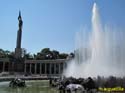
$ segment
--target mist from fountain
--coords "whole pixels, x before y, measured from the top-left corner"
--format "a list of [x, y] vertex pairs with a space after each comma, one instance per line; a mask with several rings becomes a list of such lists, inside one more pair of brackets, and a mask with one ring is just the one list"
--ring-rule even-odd
[[68, 77], [71, 76], [78, 78], [76, 77], [89, 77], [89, 76], [93, 77], [102, 76], [107, 77], [113, 75], [111, 76], [121, 77], [125, 76], [125, 72], [124, 74], [125, 68], [125, 40], [125, 33], [123, 30], [106, 25], [107, 26], [102, 26], [99, 13], [99, 10], [96, 4], [97, 3], [94, 3], [92, 11], [92, 29], [91, 33], [88, 34], [88, 31], [84, 30], [76, 33], [76, 42], [75, 57], [71, 62], [67, 62], [69, 63], [66, 70], [64, 71], [64, 75]]

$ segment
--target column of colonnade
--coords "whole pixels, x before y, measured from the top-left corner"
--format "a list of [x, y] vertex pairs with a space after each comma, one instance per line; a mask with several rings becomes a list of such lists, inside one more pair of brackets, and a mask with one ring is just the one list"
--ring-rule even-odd
[[35, 75], [37, 71], [36, 72], [37, 68], [37, 63], [35, 63], [35, 73], [34, 71]]
[[54, 63], [54, 74], [56, 74], [56, 63]]
[[50, 63], [49, 70], [49, 72], [50, 76], [52, 72], [51, 73], [52, 68], [51, 67], [52, 63]]
[[40, 76], [42, 73], [41, 74], [42, 67], [41, 69], [42, 64], [41, 66], [42, 63], [40, 63]]
[[[49, 72], [48, 74], [47, 72], [48, 67], [47, 69], [48, 66], [47, 65], [48, 63], [27, 63], [29, 64], [25, 63], [24, 67], [24, 71], [26, 74], [28, 70], [31, 74], [32, 72], [32, 64], [36, 64], [33, 66], [35, 66], [34, 69], [34, 71], [35, 69], [34, 74], [40, 74], [40, 75], [45, 74], [45, 75], [47, 74], [53, 75], [51, 74], [58, 75], [56, 74], [61, 74], [63, 69], [65, 69], [65, 63], [61, 64], [62, 63], [49, 63]], [[44, 66], [44, 72], [42, 72], [42, 64], [44, 64], [45, 68]], [[4, 63], [3, 65], [3, 72], [4, 70]], [[37, 65], [39, 64], [39, 66], [40, 64], [39, 69]], [[52, 69], [53, 69], [54, 72], [52, 74]], [[55, 67], [52, 68], [52, 65]], [[62, 64], [62, 68], [61, 66]], [[53, 64], [54, 64], [55, 65], [53, 65]], [[28, 65], [30, 66], [27, 66]], [[58, 67], [57, 68], [57, 66], [58, 66]], [[27, 68], [28, 67], [30, 68]], [[38, 70], [40, 71], [37, 71]], [[38, 72], [39, 72], [40, 73], [38, 73]]]
[[58, 74], [62, 73], [59, 71], [61, 71], [60, 66], [60, 62], [58, 65]]
[[3, 73], [5, 70], [5, 62], [3, 62]]
[[2, 72], [6, 72], [4, 71], [8, 72], [10, 68], [10, 63], [8, 62], [4, 62], [3, 60], [2, 66], [2, 70], [1, 68]]
[[27, 67], [26, 69], [27, 65], [25, 62], [24, 67], [24, 73], [28, 72], [26, 71]]
[[32, 67], [32, 63], [30, 63], [30, 73], [33, 73], [31, 71]]

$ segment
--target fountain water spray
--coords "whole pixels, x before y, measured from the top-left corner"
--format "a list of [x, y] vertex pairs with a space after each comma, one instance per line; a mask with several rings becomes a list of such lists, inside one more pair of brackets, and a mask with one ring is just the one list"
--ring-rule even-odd
[[[82, 35], [80, 31], [79, 33], [78, 31], [76, 41], [75, 57], [68, 65], [66, 70], [64, 71], [64, 75], [68, 77], [71, 76], [78, 78], [76, 77], [89, 77], [89, 76], [93, 77], [102, 76], [107, 77], [112, 75], [114, 76], [121, 77], [125, 76], [124, 69], [125, 71], [125, 42], [124, 44], [125, 36], [125, 32], [122, 30], [118, 30], [117, 28], [113, 28], [109, 26], [102, 26], [100, 19], [99, 10], [96, 4], [97, 3], [94, 3], [92, 11], [92, 29], [91, 34], [87, 35], [87, 31], [84, 31], [84, 32]], [[87, 42], [84, 37], [84, 36], [88, 36]]]

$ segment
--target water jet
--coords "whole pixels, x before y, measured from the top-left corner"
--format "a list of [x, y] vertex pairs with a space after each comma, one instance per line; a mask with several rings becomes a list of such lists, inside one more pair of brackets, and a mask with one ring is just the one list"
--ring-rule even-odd
[[[72, 76], [77, 78], [78, 77], [90, 77], [88, 76], [95, 77], [99, 76], [110, 77], [108, 76], [124, 77], [125, 75], [124, 71], [125, 69], [125, 42], [124, 44], [125, 36], [124, 38], [125, 32], [122, 30], [117, 29], [119, 28], [112, 28], [112, 27], [107, 25], [103, 26], [100, 19], [99, 9], [96, 3], [94, 3], [92, 11], [92, 30], [89, 35], [86, 34], [89, 32], [85, 31], [84, 30], [83, 36], [80, 31], [79, 33], [78, 31], [76, 41], [75, 57], [68, 65], [66, 70], [64, 71], [64, 75], [67, 77]], [[84, 40], [84, 36], [88, 36], [87, 40], [88, 41]], [[86, 42], [86, 46], [85, 44]]]

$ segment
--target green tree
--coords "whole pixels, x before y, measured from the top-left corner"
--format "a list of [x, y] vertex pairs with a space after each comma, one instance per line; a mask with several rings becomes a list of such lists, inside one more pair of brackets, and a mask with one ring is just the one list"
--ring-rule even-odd
[[58, 59], [59, 57], [59, 51], [55, 50], [53, 50], [52, 53], [53, 59]]
[[25, 59], [34, 59], [33, 55], [29, 53], [26, 53], [24, 56]]
[[45, 48], [41, 50], [41, 53], [46, 54], [47, 54], [51, 53], [50, 48]]
[[0, 58], [8, 58], [8, 57], [11, 52], [7, 50], [0, 49]]
[[60, 59], [66, 59], [68, 56], [69, 55], [65, 53], [61, 53], [59, 56]]
[[10, 52], [8, 56], [8, 57], [11, 62], [15, 60], [15, 53], [14, 52]]
[[[51, 52], [50, 48], [44, 48], [34, 56], [34, 59], [40, 60], [53, 59], [66, 59], [68, 55], [69, 54], [63, 53], [60, 54], [59, 51], [55, 50], [52, 50]], [[72, 55], [73, 55], [73, 54], [72, 53]]]
[[39, 51], [35, 57], [35, 59], [40, 60], [44, 60], [45, 59], [45, 55], [42, 53], [40, 52]]

